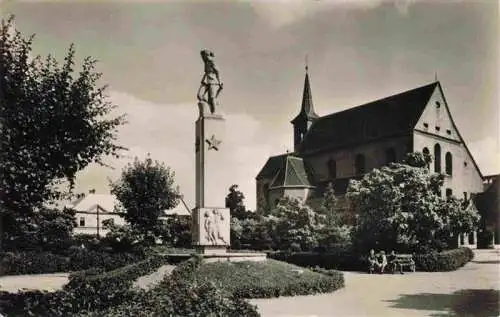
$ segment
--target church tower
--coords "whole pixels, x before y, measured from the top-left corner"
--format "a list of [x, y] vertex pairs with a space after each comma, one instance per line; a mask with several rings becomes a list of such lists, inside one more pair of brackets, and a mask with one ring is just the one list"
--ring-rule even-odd
[[301, 108], [299, 113], [291, 122], [293, 126], [294, 134], [294, 151], [297, 152], [303, 140], [305, 135], [311, 126], [315, 119], [319, 117], [314, 110], [308, 72], [308, 67], [306, 63], [306, 70], [303, 93], [302, 102]]

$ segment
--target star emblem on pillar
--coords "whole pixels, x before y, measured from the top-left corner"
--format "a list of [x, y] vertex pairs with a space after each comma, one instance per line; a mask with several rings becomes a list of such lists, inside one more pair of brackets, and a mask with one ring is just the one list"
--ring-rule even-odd
[[213, 150], [218, 151], [219, 147], [219, 145], [223, 142], [221, 141], [216, 139], [215, 135], [212, 135], [210, 139], [206, 139], [205, 141], [207, 142], [208, 146], [208, 150], [215, 149]]

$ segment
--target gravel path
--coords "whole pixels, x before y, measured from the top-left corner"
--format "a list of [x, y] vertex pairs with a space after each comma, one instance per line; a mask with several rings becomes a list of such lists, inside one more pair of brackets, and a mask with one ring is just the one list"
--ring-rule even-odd
[[499, 295], [500, 257], [499, 250], [476, 250], [475, 259], [462, 268], [454, 272], [436, 273], [417, 272], [400, 275], [373, 275], [349, 272], [345, 272], [346, 287], [333, 293], [310, 296], [287, 297], [275, 299], [259, 299], [250, 301], [257, 305], [263, 317], [283, 317], [370, 316], [433, 316], [437, 317], [450, 316], [498, 316]]
[[148, 275], [143, 276], [138, 279], [133, 283], [133, 287], [135, 287], [147, 290], [153, 287], [162, 281], [166, 275], [170, 275], [176, 266], [172, 265], [164, 265], [159, 268], [159, 269], [152, 273]]
[[31, 289], [53, 291], [60, 289], [68, 282], [69, 273], [55, 273], [51, 274], [42, 274], [24, 275], [6, 276], [0, 277], [0, 291], [16, 292], [23, 289]]

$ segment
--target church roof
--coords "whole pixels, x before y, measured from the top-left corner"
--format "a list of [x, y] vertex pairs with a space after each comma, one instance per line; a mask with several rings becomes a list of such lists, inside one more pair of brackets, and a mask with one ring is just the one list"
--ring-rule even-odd
[[313, 119], [317, 119], [319, 116], [315, 113], [312, 99], [312, 95], [309, 78], [308, 72], [306, 70], [306, 74], [305, 76], [303, 93], [301, 109], [299, 113], [290, 123], [294, 123], [303, 118], [310, 120]]
[[267, 161], [257, 176], [256, 179], [269, 179], [273, 178], [280, 169], [285, 166], [285, 162], [286, 158], [288, 155], [292, 155], [292, 153], [287, 153], [278, 155], [275, 156], [271, 156]]
[[436, 82], [375, 101], [353, 108], [321, 117], [315, 120], [305, 137], [300, 149], [301, 153], [313, 152], [324, 149], [329, 149], [346, 146], [380, 138], [394, 136], [401, 134], [407, 133], [412, 130], [423, 112], [427, 103], [439, 82]]
[[269, 188], [284, 187], [312, 187], [309, 181], [304, 164], [303, 160], [304, 159], [290, 155], [285, 158], [285, 165], [280, 168], [276, 174]]

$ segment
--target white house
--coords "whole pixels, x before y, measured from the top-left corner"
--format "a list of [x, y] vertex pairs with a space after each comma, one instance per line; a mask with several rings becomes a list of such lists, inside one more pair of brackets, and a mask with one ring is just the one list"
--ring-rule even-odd
[[[108, 230], [103, 228], [103, 222], [109, 219], [117, 225], [125, 225], [125, 220], [119, 213], [115, 212], [115, 206], [119, 203], [115, 196], [110, 194], [97, 194], [91, 193], [82, 198], [81, 198], [66, 206], [76, 211], [75, 217], [77, 225], [73, 232], [76, 234], [90, 234], [104, 236], [107, 234]], [[175, 208], [165, 211], [165, 216], [161, 217], [161, 218], [165, 219], [170, 216], [191, 216], [191, 211], [182, 199], [180, 202]]]

